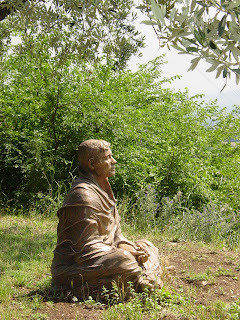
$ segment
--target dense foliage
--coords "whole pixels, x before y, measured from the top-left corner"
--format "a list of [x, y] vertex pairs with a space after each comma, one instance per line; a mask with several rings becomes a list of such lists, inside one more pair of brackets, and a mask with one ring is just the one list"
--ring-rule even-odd
[[[133, 54], [137, 55], [140, 49], [143, 45], [143, 38], [136, 29], [134, 23], [136, 19], [136, 14], [131, 11], [133, 4], [133, 0], [118, 0], [117, 3], [113, 0], [99, 1], [87, 0], [78, 2], [76, 1], [29, 1], [25, 0], [3, 1], [0, 0], [0, 55], [4, 48], [7, 42], [11, 42], [15, 35], [19, 36], [20, 31], [32, 37], [31, 43], [33, 44], [33, 40], [38, 41], [38, 37], [44, 37], [48, 44], [51, 48], [53, 53], [61, 54], [63, 62], [70, 56], [74, 56], [81, 60], [96, 61], [100, 56], [104, 55], [107, 60], [114, 60], [117, 68], [123, 68], [128, 60]], [[3, 17], [4, 12], [7, 14]], [[9, 12], [5, 11], [9, 8]], [[4, 19], [2, 22], [1, 17]]]
[[111, 182], [119, 197], [126, 193], [133, 196], [149, 183], [155, 189], [158, 200], [164, 196], [173, 196], [180, 190], [190, 206], [200, 207], [211, 200], [218, 200], [229, 203], [235, 208], [239, 208], [238, 196], [240, 187], [238, 177], [239, 159], [239, 148], [223, 142], [232, 138], [239, 138], [239, 109], [235, 108], [230, 114], [226, 114], [213, 103], [205, 105], [199, 97], [190, 98], [187, 92], [177, 92], [163, 88], [165, 81], [172, 81], [161, 77], [161, 58], [140, 67], [139, 71], [133, 73], [129, 71], [116, 71], [113, 64], [96, 63], [93, 67], [86, 63], [79, 64], [73, 59], [64, 64], [59, 63], [59, 56], [53, 56], [47, 47], [45, 39], [41, 39], [33, 46], [29, 45], [30, 50], [22, 50], [22, 45], [16, 47], [11, 54], [4, 57], [1, 66], [0, 84], [2, 89], [0, 93], [0, 103], [2, 111], [1, 132], [1, 179], [2, 197], [4, 202], [25, 204], [45, 195], [50, 191], [54, 193], [62, 186], [70, 183], [77, 174], [77, 147], [81, 141], [91, 138], [101, 138], [111, 142], [114, 154], [118, 162], [117, 173]]
[[49, 1], [37, 0], [0, 0], [0, 20], [8, 21], [8, 30], [3, 31], [3, 40], [8, 35], [13, 35], [14, 31], [24, 28], [28, 29], [34, 27], [35, 31], [47, 33], [58, 31], [64, 26], [64, 30], [68, 30], [71, 49], [76, 48], [82, 55], [84, 51], [86, 56], [93, 56], [91, 50], [101, 52], [101, 48], [108, 56], [115, 56], [119, 65], [124, 65], [126, 58], [133, 53], [136, 53], [141, 41], [137, 34], [133, 23], [136, 7], [146, 14], [146, 19], [145, 23], [153, 26], [162, 46], [167, 45], [173, 47], [182, 53], [195, 55], [189, 69], [193, 70], [200, 60], [206, 60], [210, 65], [208, 72], [216, 72], [216, 77], [222, 76], [227, 79], [233, 73], [236, 77], [236, 82], [239, 83], [240, 79], [239, 58], [240, 54], [239, 37], [240, 26], [239, 22], [240, 8], [240, 1], [216, 0], [167, 0], [144, 0], [135, 2], [131, 0], [106, 0], [102, 1], [96, 0], [83, 0], [79, 1], [71, 0], [53, 0]]

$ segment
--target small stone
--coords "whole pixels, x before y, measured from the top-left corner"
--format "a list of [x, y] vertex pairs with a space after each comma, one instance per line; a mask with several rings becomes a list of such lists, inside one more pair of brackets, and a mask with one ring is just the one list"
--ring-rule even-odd
[[73, 303], [74, 302], [78, 302], [78, 298], [74, 296], [72, 298]]
[[173, 265], [166, 267], [166, 270], [171, 271], [176, 271], [176, 267]]

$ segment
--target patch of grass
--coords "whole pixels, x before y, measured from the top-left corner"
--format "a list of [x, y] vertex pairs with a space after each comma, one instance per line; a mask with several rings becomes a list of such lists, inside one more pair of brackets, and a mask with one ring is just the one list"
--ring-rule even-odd
[[196, 255], [193, 257], [193, 261], [197, 261], [202, 262], [200, 261], [205, 261], [207, 257], [206, 255]]
[[[21, 216], [5, 215], [0, 217], [0, 242], [2, 246], [0, 253], [0, 319], [9, 320], [21, 320], [32, 319], [43, 320], [48, 319], [46, 308], [55, 300], [50, 295], [48, 291], [51, 279], [50, 267], [56, 242], [56, 233], [57, 221], [50, 218], [35, 216], [27, 217]], [[131, 320], [162, 319], [215, 320], [240, 320], [240, 310], [239, 301], [229, 304], [222, 302], [210, 302], [206, 305], [202, 305], [197, 299], [197, 288], [189, 285], [189, 291], [176, 283], [176, 277], [171, 280], [171, 276], [167, 271], [164, 275], [165, 287], [161, 290], [155, 290], [151, 295], [147, 291], [137, 294], [130, 288], [132, 297], [128, 302], [124, 302], [125, 294], [115, 286], [109, 291], [105, 290], [104, 294], [107, 301], [102, 317], [105, 320]], [[215, 280], [220, 276], [233, 276], [234, 272], [220, 267], [216, 272], [209, 268], [202, 273], [190, 273], [189, 280], [209, 281]], [[193, 252], [200, 252], [196, 250], [201, 245], [189, 243], [180, 243], [178, 247], [172, 246], [168, 251], [181, 250], [189, 250], [189, 256]], [[154, 233], [149, 231], [149, 237], [144, 235], [162, 248], [167, 244]], [[126, 223], [125, 233], [133, 239], [139, 236], [138, 230], [133, 231]], [[84, 303], [95, 308], [100, 304], [89, 297]], [[186, 275], [190, 272], [186, 264]], [[235, 270], [240, 267], [236, 262]], [[61, 301], [66, 301], [63, 296]], [[190, 291], [196, 288], [196, 292]], [[79, 304], [78, 299], [74, 302]], [[206, 256], [198, 256], [201, 258]]]
[[212, 302], [208, 306], [200, 305], [194, 301], [194, 299], [184, 296], [186, 295], [173, 292], [171, 293], [164, 288], [161, 290], [156, 290], [151, 294], [146, 291], [142, 293], [135, 293], [133, 298], [129, 301], [125, 303], [121, 302], [110, 307], [103, 313], [102, 320], [123, 320], [164, 319], [186, 319], [193, 320], [191, 319], [202, 320], [238, 320], [240, 316], [240, 304], [237, 302], [229, 304], [220, 301]]
[[207, 306], [199, 306], [197, 312], [198, 310], [197, 318], [195, 319], [202, 320], [207, 320], [205, 319], [212, 320], [238, 320], [240, 317], [240, 307], [239, 303], [237, 303], [227, 304], [221, 301], [217, 301]]
[[187, 280], [190, 281], [206, 281], [213, 280], [213, 273], [211, 269], [212, 268], [207, 268], [207, 270], [205, 272], [201, 273], [193, 273], [187, 277]]
[[226, 269], [222, 267], [219, 267], [217, 271], [215, 272], [215, 276], [226, 276], [233, 277], [235, 276], [233, 271], [229, 269]]
[[[30, 297], [28, 295], [31, 289], [45, 288], [49, 286], [51, 277], [50, 274], [50, 267], [56, 240], [56, 221], [50, 218], [44, 219], [39, 216], [35, 218], [31, 217], [16, 216], [10, 215], [1, 215], [0, 220], [1, 224], [0, 229], [0, 243], [2, 244], [0, 254], [0, 319], [26, 319], [31, 315], [33, 310], [37, 310], [42, 305], [42, 297], [37, 294]], [[44, 319], [42, 314], [37, 319]]]
[[240, 262], [236, 265], [236, 268], [235, 266], [236, 271], [240, 271]]
[[36, 313], [31, 316], [32, 318], [32, 320], [44, 320], [48, 319], [48, 316], [45, 314], [40, 313]]
[[186, 279], [186, 280], [190, 282], [199, 281], [208, 281], [209, 283], [213, 283], [214, 281], [214, 277], [218, 277], [222, 276], [231, 277], [234, 279], [238, 279], [237, 278], [232, 270], [223, 268], [224, 267], [219, 267], [214, 273], [212, 269], [211, 271], [211, 268], [207, 268], [205, 272], [199, 273], [193, 273], [189, 275]]
[[194, 320], [238, 320], [240, 316], [240, 305], [238, 302], [227, 304], [221, 301], [212, 302], [207, 306], [198, 304], [193, 300], [177, 293], [170, 293], [165, 289], [154, 291], [151, 295], [145, 293], [141, 294], [136, 294], [129, 302], [116, 304], [107, 309], [103, 314], [102, 319], [105, 320], [123, 320], [164, 319], [185, 319]]

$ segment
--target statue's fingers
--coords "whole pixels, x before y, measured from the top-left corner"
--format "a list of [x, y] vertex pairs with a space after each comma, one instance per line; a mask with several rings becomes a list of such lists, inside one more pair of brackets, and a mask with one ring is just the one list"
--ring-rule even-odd
[[144, 256], [138, 256], [138, 263], [141, 264], [143, 263], [142, 258]]
[[143, 263], [147, 261], [148, 257], [145, 255], [143, 256], [141, 256], [141, 262]]
[[137, 257], [137, 259], [138, 263], [141, 264], [142, 264], [148, 260], [148, 256], [147, 256], [144, 254]]
[[149, 255], [145, 255], [144, 257], [144, 261], [142, 262], [146, 262], [148, 259]]
[[133, 254], [131, 255], [136, 256], [140, 256], [145, 255], [145, 252], [141, 251], [136, 251], [131, 253]]
[[149, 256], [149, 255], [145, 247], [140, 244], [138, 244], [138, 247], [141, 249], [139, 250], [144, 252], [144, 254], [145, 254]]

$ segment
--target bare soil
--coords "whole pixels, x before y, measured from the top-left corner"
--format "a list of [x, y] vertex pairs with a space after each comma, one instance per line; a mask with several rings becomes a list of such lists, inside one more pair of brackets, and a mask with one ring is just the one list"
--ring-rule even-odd
[[[200, 246], [193, 243], [185, 242], [158, 242], [158, 246], [161, 253], [164, 272], [164, 286], [171, 290], [178, 291], [194, 299], [197, 304], [206, 305], [210, 302], [219, 300], [230, 303], [236, 301], [240, 298], [240, 251], [230, 251], [226, 249], [212, 249], [207, 246]], [[50, 302], [46, 300], [44, 303], [44, 307], [36, 311], [39, 315], [43, 315], [42, 319], [57, 320], [63, 319], [66, 320], [79, 320], [83, 319], [94, 320], [100, 320], [106, 307], [102, 305], [92, 305], [69, 302]], [[171, 320], [180, 319], [172, 316], [166, 316], [164, 320]]]
[[174, 266], [173, 270], [169, 270], [165, 277], [165, 282], [167, 286], [167, 278], [174, 288], [183, 290], [185, 292], [192, 293], [193, 297], [201, 304], [207, 305], [211, 301], [220, 300], [226, 302], [232, 302], [237, 301], [240, 296], [240, 251], [230, 251], [225, 249], [219, 250], [213, 250], [206, 246], [200, 247], [192, 243], [177, 243], [167, 242], [162, 249], [163, 261], [166, 261], [166, 265]]

